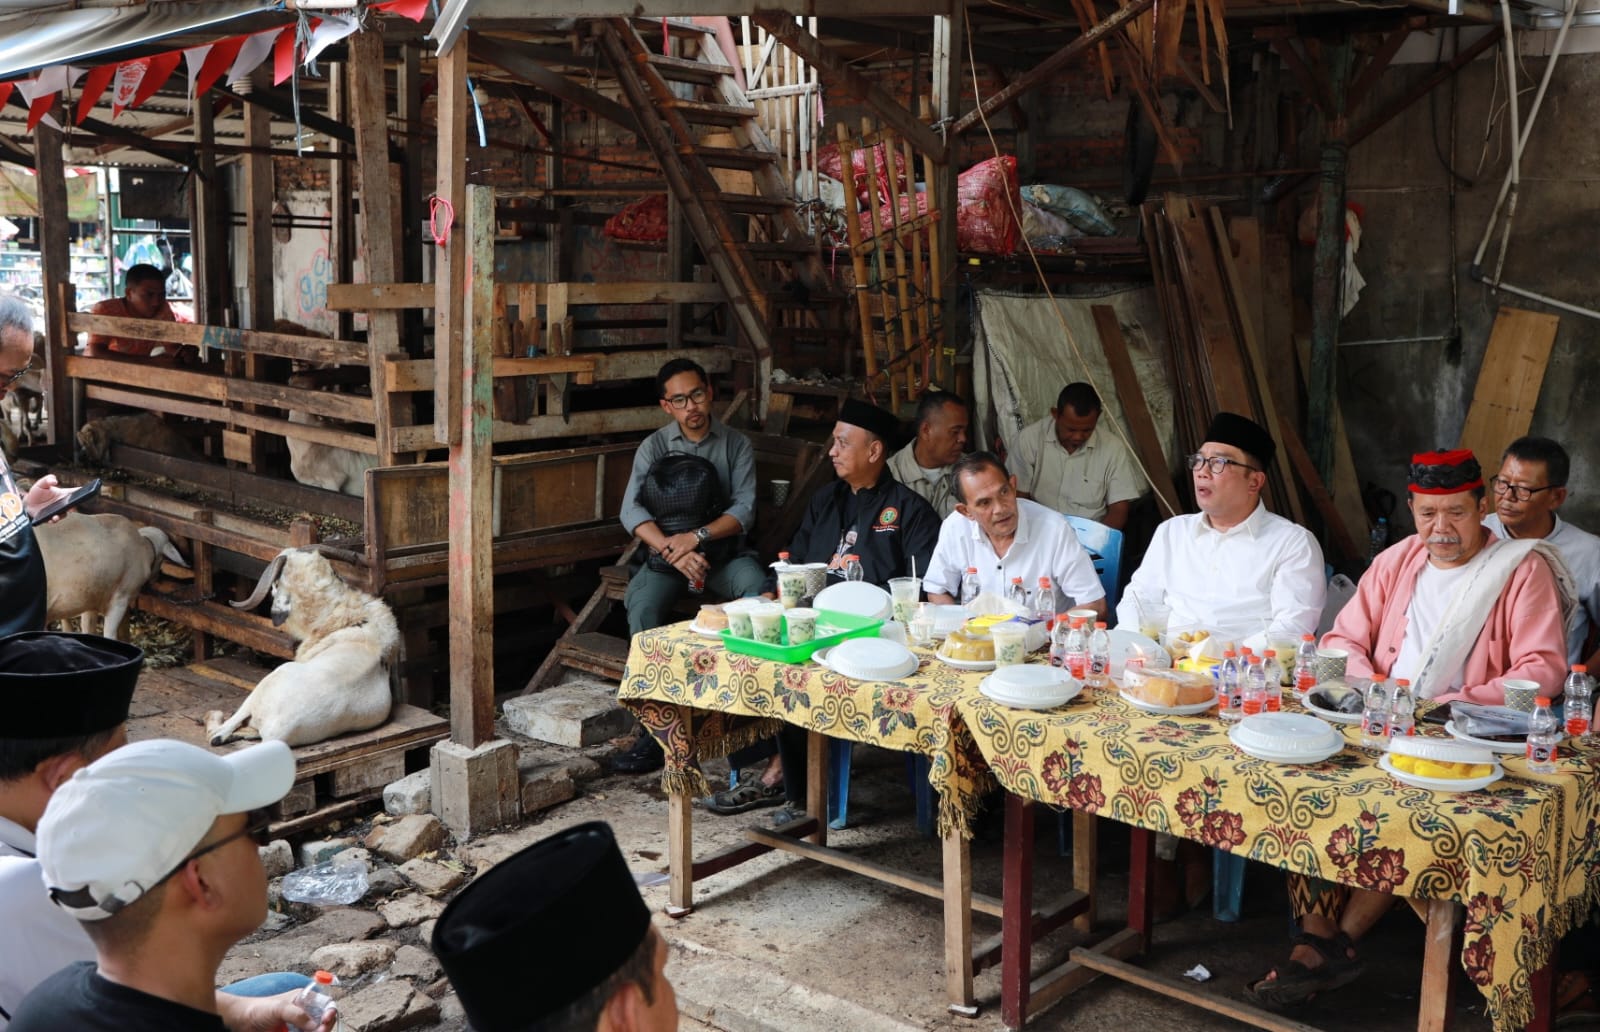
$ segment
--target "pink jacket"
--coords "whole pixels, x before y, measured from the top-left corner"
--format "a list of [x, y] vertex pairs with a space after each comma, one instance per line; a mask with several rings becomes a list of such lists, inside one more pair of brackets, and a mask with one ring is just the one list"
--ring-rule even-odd
[[[1503, 678], [1528, 679], [1538, 683], [1544, 696], [1560, 695], [1566, 671], [1566, 637], [1557, 582], [1546, 560], [1532, 552], [1517, 566], [1469, 653], [1464, 670], [1462, 690], [1437, 696], [1439, 702], [1459, 698], [1495, 706], [1504, 702]], [[1332, 629], [1322, 638], [1321, 647], [1343, 649], [1349, 652], [1347, 675], [1366, 678], [1377, 672], [1388, 674], [1403, 642], [1408, 607], [1427, 551], [1423, 540], [1414, 534], [1384, 551], [1360, 579], [1355, 596], [1340, 611]], [[1491, 538], [1486, 548], [1494, 547], [1498, 540]]]

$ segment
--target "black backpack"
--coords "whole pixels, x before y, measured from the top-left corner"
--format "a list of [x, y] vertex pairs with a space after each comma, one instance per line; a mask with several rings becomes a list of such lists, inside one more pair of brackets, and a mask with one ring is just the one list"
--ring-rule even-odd
[[[640, 489], [639, 502], [648, 511], [659, 528], [668, 536], [693, 531], [708, 524], [727, 510], [728, 499], [721, 486], [715, 467], [706, 459], [691, 454], [669, 453], [656, 461], [646, 474]], [[734, 537], [706, 543], [702, 550], [713, 563], [724, 562], [736, 553], [738, 537]], [[652, 570], [677, 572], [670, 562], [653, 553], [646, 561]]]

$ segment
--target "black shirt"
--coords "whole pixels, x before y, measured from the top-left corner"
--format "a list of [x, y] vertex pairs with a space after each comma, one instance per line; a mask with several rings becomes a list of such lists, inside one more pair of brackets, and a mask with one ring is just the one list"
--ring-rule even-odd
[[226, 1026], [218, 1016], [108, 981], [97, 973], [93, 962], [82, 962], [60, 970], [33, 989], [21, 1003], [8, 1028], [8, 1032], [167, 1032], [226, 1032]]
[[883, 586], [890, 578], [912, 575], [912, 556], [919, 576], [926, 574], [935, 548], [941, 520], [929, 503], [899, 481], [885, 468], [874, 486], [855, 491], [840, 479], [816, 492], [789, 546], [791, 563], [829, 562], [831, 578], [843, 578], [843, 556], [859, 554], [867, 582]]
[[27, 631], [44, 630], [47, 604], [45, 567], [28, 515], [23, 506], [23, 494], [18, 489], [5, 456], [0, 455], [0, 636]]

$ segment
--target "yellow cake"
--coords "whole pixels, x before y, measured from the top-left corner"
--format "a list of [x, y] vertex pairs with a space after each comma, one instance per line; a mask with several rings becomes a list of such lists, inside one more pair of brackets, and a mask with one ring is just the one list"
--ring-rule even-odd
[[946, 639], [938, 652], [946, 658], [961, 661], [987, 662], [995, 660], [995, 651], [992, 636], [985, 630], [977, 630], [970, 621], [965, 627], [952, 632]]

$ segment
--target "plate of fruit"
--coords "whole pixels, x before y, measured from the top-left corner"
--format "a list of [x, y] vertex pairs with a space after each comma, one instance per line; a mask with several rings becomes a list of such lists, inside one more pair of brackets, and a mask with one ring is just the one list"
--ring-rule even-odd
[[1390, 739], [1389, 749], [1379, 760], [1378, 766], [1398, 781], [1413, 787], [1443, 792], [1468, 792], [1483, 788], [1503, 777], [1503, 769], [1489, 749], [1460, 742], [1416, 737], [1399, 737]]

